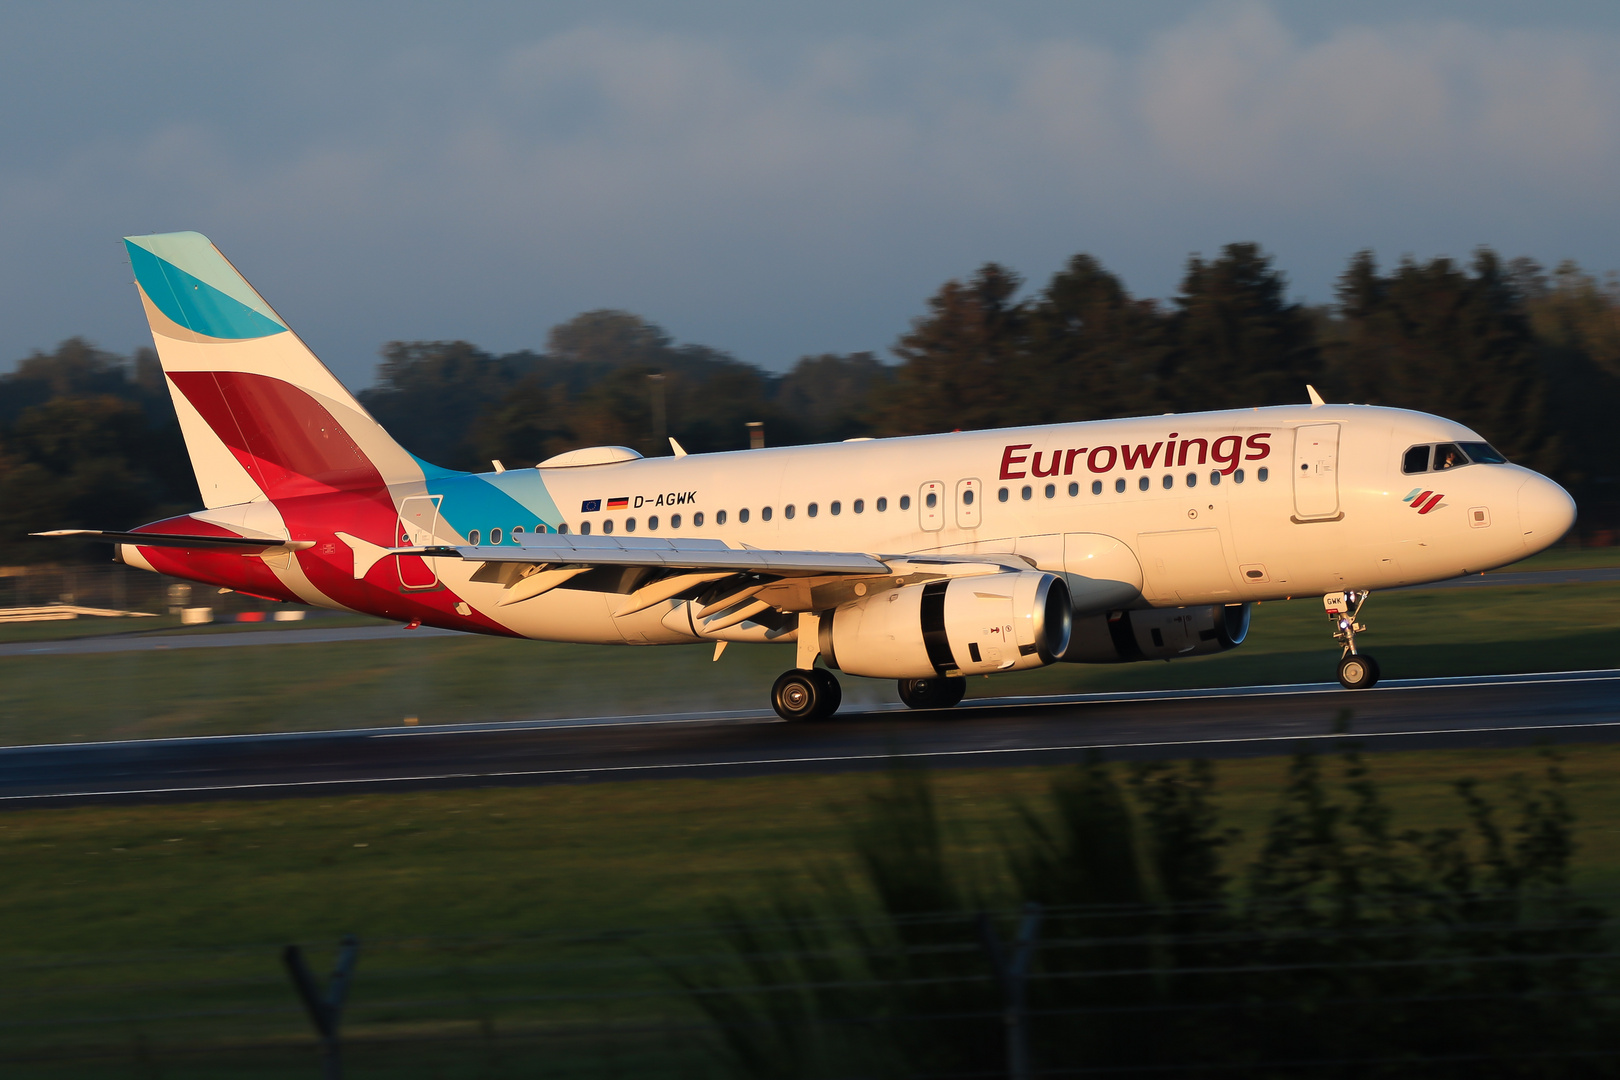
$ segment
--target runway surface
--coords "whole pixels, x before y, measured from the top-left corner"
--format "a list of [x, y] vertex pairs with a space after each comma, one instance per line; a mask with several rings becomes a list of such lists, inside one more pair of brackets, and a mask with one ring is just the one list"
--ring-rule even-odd
[[[205, 629], [190, 632], [156, 631], [129, 631], [53, 641], [0, 643], [0, 657], [100, 654], [176, 650], [202, 648], [253, 647], [268, 645], [317, 644], [361, 641], [405, 641], [448, 636], [467, 636], [458, 631], [423, 627], [409, 631], [400, 625], [268, 630]], [[1436, 589], [1488, 587], [1515, 587], [1620, 582], [1620, 567], [1542, 571], [1513, 571], [1472, 576], [1390, 590], [1402, 592]]]
[[[1620, 674], [1620, 670], [1392, 681], [1356, 693], [1328, 684], [976, 700], [949, 711], [868, 710], [817, 723], [786, 724], [766, 713], [707, 713], [40, 746], [0, 749], [0, 806], [12, 808], [95, 801], [175, 801], [276, 797], [349, 792], [876, 769], [895, 758], [936, 767], [1048, 764], [1081, 760], [1096, 751], [1111, 759], [1254, 756], [1331, 748], [1349, 738], [1368, 751], [1620, 741]], [[1348, 709], [1349, 732], [1334, 733]]]

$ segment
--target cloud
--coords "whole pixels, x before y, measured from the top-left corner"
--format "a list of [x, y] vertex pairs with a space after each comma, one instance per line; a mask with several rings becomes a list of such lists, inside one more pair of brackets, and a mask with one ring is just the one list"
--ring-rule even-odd
[[94, 127], [0, 162], [0, 243], [20, 256], [0, 276], [0, 356], [85, 330], [121, 348], [137, 316], [117, 272], [98, 277], [109, 239], [134, 230], [198, 227], [210, 232], [349, 379], [364, 375], [377, 342], [393, 337], [466, 336], [500, 349], [539, 344], [548, 325], [587, 307], [624, 306], [666, 323], [675, 333], [780, 366], [809, 351], [886, 347], [942, 280], [996, 257], [1039, 279], [1075, 251], [1093, 250], [1141, 292], [1169, 293], [1186, 252], [1244, 238], [1270, 245], [1302, 289], [1321, 299], [1350, 250], [1463, 254], [1482, 241], [1552, 259], [1572, 255], [1606, 269], [1617, 234], [1609, 204], [1620, 177], [1620, 41], [1602, 34], [1505, 29], [1454, 21], [1349, 23], [1307, 39], [1262, 3], [1205, 7], [1129, 48], [1079, 34], [1032, 34], [1011, 23], [935, 21], [875, 34], [753, 36], [599, 21], [550, 32], [441, 43], [427, 36], [372, 51], [331, 49], [253, 71], [251, 101], [228, 90], [116, 130]]

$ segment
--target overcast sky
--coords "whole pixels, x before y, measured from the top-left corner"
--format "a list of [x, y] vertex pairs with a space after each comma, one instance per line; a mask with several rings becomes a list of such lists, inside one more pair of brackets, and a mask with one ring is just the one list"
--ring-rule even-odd
[[0, 32], [0, 367], [75, 334], [122, 353], [149, 341], [119, 237], [188, 228], [205, 231], [345, 381], [367, 384], [384, 340], [464, 338], [496, 351], [542, 346], [548, 327], [588, 308], [627, 308], [675, 335], [780, 370], [805, 353], [886, 350], [942, 282], [997, 259], [1039, 285], [1074, 252], [1093, 252], [1139, 295], [1172, 296], [1188, 254], [1251, 239], [1273, 252], [1299, 298], [1324, 302], [1350, 253], [1468, 256], [1475, 246], [1620, 270], [1620, 5], [1611, 2], [1113, 3], [776, 3], [190, 4], [7, 4]]

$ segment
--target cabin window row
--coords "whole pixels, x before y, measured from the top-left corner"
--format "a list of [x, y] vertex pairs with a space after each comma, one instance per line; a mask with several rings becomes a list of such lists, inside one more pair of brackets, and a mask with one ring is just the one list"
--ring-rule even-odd
[[[1211, 486], [1218, 486], [1228, 477], [1234, 484], [1243, 484], [1247, 478], [1244, 468], [1238, 468], [1228, 475], [1218, 470], [1209, 471], [1208, 482]], [[1035, 498], [1036, 488], [1032, 485], [1023, 485], [1019, 490], [1019, 497], [1026, 502]], [[1182, 482], [1183, 486], [1189, 488], [1196, 487], [1200, 481], [1198, 472], [1187, 472]], [[1163, 474], [1160, 483], [1162, 488], [1168, 490], [1176, 487], [1177, 479], [1176, 474]], [[1150, 491], [1153, 486], [1153, 478], [1145, 475], [1137, 478], [1137, 486], [1140, 491]], [[1056, 499], [1059, 489], [1057, 483], [1047, 483], [1042, 491], [1046, 499]], [[1126, 477], [1118, 477], [1113, 480], [1113, 490], [1117, 493], [1124, 493], [1129, 485]], [[1091, 495], [1102, 495], [1105, 489], [1105, 482], [1101, 479], [1090, 482]], [[1080, 482], [1070, 482], [1067, 486], [1067, 494], [1071, 497], [1079, 497], [1082, 489]], [[1011, 489], [1002, 486], [997, 493], [998, 500], [1004, 503], [1012, 499]], [[1263, 483], [1269, 479], [1269, 469], [1261, 466], [1256, 472], [1256, 481]]]
[[[825, 506], [826, 513], [831, 516], [840, 516], [847, 510], [842, 500], [833, 500]], [[855, 514], [864, 514], [869, 508], [866, 499], [857, 498], [848, 505], [848, 510]], [[651, 515], [645, 521], [645, 531], [658, 531], [666, 522], [658, 515]], [[888, 511], [891, 501], [886, 497], [877, 497], [869, 507], [880, 514]], [[818, 502], [812, 502], [804, 506], [805, 517], [815, 518], [821, 515], [824, 506]], [[785, 519], [794, 520], [799, 514], [799, 505], [790, 503], [782, 507], [782, 515]], [[671, 514], [666, 524], [669, 529], [681, 529], [684, 522], [683, 514]], [[736, 513], [737, 524], [748, 524], [752, 518], [752, 511], [748, 508], [741, 508]], [[769, 505], [759, 509], [759, 520], [767, 522], [774, 520], [775, 509]], [[718, 526], [726, 526], [730, 520], [729, 512], [723, 509], [715, 512], [714, 523]], [[696, 529], [706, 524], [706, 514], [700, 511], [691, 514], [691, 525]], [[623, 523], [623, 532], [634, 533], [638, 528], [638, 518], [628, 516]], [[599, 526], [602, 534], [612, 534], [615, 530], [614, 519], [604, 519]], [[903, 511], [911, 509], [912, 501], [911, 495], [902, 495], [897, 499], [898, 508]], [[589, 535], [593, 527], [591, 521], [583, 521], [579, 528], [580, 534]], [[937, 494], [930, 493], [927, 497], [929, 507], [937, 504]], [[567, 533], [570, 528], [566, 525], [560, 525], [557, 532]]]

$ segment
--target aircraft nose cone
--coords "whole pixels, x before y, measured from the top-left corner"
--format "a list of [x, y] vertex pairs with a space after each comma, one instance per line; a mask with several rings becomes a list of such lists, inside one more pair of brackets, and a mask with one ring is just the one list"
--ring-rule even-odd
[[1571, 496], [1559, 485], [1550, 479], [1537, 475], [1527, 479], [1518, 491], [1518, 513], [1523, 542], [1532, 551], [1542, 550], [1560, 539], [1572, 526], [1576, 518], [1576, 506]]

